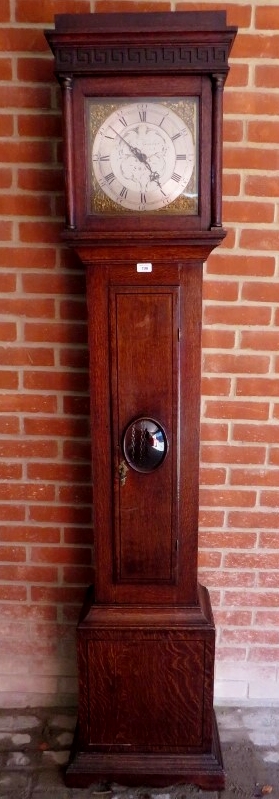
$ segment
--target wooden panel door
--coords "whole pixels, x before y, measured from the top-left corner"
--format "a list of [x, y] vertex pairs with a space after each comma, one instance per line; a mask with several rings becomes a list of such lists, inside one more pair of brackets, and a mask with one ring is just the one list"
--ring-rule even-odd
[[204, 712], [203, 699], [205, 652], [205, 641], [200, 639], [193, 641], [185, 639], [160, 640], [152, 639], [140, 640], [136, 634], [129, 640], [89, 640], [88, 645], [88, 669], [90, 717], [89, 722], [89, 742], [95, 749], [115, 751], [152, 750], [172, 752], [192, 748], [201, 748], [203, 743], [203, 718]]
[[[139, 417], [143, 420], [137, 425], [132, 425], [133, 448], [139, 456], [130, 462], [124, 480], [115, 480], [114, 507], [115, 535], [115, 556], [114, 571], [117, 582], [174, 583], [176, 575], [177, 543], [177, 463], [178, 381], [179, 287], [165, 287], [136, 288], [122, 285], [111, 288], [110, 302], [112, 369], [113, 432], [115, 465], [116, 472], [124, 458], [123, 438], [127, 424]], [[165, 457], [160, 461], [160, 452], [149, 444], [149, 438], [153, 444], [154, 439], [148, 431], [153, 429], [150, 419], [154, 421], [154, 430], [158, 421], [165, 432]], [[145, 454], [146, 450], [151, 453], [149, 460]], [[156, 462], [157, 451], [159, 458]]]

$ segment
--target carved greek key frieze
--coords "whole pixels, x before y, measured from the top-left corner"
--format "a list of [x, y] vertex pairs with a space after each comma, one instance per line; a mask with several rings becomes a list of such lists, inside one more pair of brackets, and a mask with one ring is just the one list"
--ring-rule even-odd
[[56, 47], [56, 70], [70, 68], [75, 72], [97, 71], [101, 67], [109, 72], [114, 71], [119, 67], [124, 71], [157, 71], [161, 66], [165, 68], [184, 71], [188, 69], [192, 71], [208, 71], [226, 66], [227, 58], [227, 46], [202, 45], [198, 46], [189, 44], [172, 46], [154, 45], [149, 47], [139, 46], [96, 46], [90, 45], [67, 47]]

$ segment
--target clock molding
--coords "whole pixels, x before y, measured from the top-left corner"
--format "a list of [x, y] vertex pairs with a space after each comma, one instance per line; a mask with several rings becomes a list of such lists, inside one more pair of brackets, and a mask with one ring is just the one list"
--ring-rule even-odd
[[[94, 524], [95, 580], [86, 597], [77, 630], [79, 686], [78, 726], [65, 781], [71, 787], [85, 787], [97, 781], [160, 786], [178, 782], [192, 782], [207, 790], [224, 788], [223, 763], [213, 706], [215, 629], [208, 590], [197, 582], [198, 527], [200, 367], [203, 262], [225, 236], [222, 224], [222, 144], [223, 90], [236, 28], [227, 26], [224, 11], [204, 12], [56, 15], [55, 28], [45, 33], [55, 57], [55, 72], [62, 89], [66, 210], [66, 224], [63, 237], [86, 268], [92, 438], [92, 480]], [[164, 107], [169, 118], [155, 116]]]

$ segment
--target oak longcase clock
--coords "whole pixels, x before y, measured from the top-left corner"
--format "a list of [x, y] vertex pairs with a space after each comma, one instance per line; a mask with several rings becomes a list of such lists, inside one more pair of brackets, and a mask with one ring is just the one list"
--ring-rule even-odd
[[55, 30], [45, 32], [55, 56], [55, 71], [62, 88], [63, 105], [66, 202], [65, 239], [86, 266], [90, 365], [95, 574], [94, 585], [87, 596], [78, 627], [79, 710], [75, 743], [65, 778], [70, 786], [84, 786], [97, 781], [158, 785], [191, 781], [207, 789], [224, 787], [224, 774], [213, 705], [213, 681], [215, 632], [208, 591], [197, 583], [201, 291], [203, 261], [224, 236], [221, 218], [222, 126], [222, 98], [229, 54], [237, 29], [227, 26], [225, 12], [60, 15], [55, 17]]

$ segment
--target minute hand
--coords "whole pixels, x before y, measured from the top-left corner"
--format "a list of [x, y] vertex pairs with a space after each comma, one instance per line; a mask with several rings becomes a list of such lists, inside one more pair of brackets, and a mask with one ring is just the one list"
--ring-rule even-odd
[[151, 168], [147, 162], [147, 158], [145, 154], [141, 152], [138, 148], [131, 145], [130, 144], [122, 135], [113, 128], [111, 126], [111, 128], [116, 135], [122, 140], [139, 161], [143, 163], [151, 170]]

